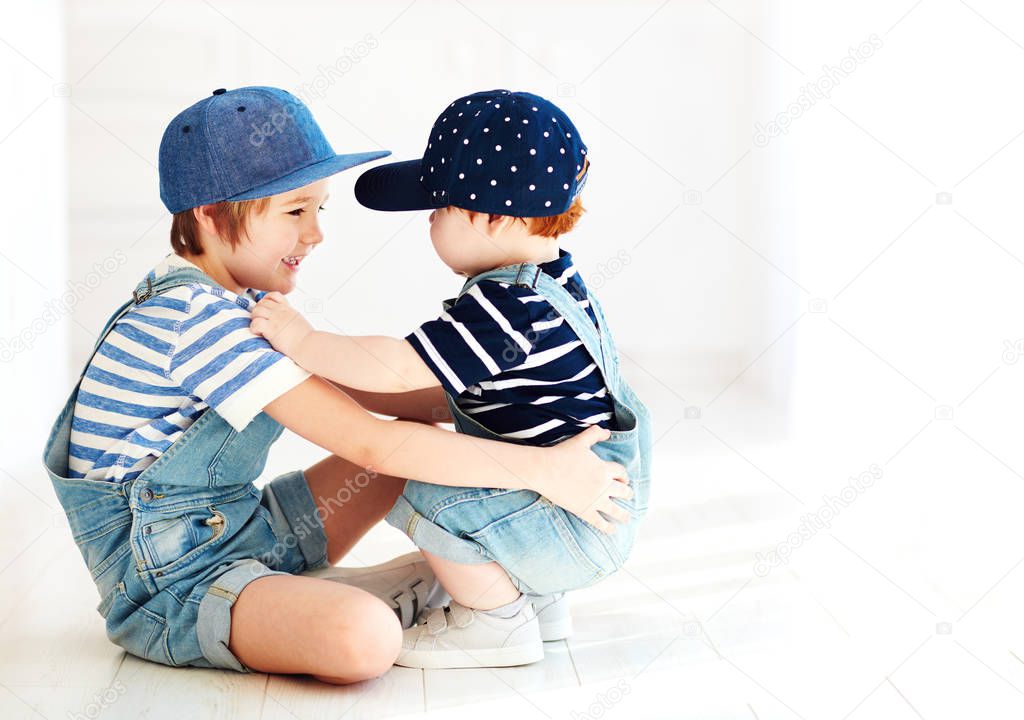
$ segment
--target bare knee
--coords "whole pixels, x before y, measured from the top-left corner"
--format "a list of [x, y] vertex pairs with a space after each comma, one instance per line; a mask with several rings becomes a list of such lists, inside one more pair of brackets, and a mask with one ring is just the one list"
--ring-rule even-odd
[[378, 677], [391, 668], [401, 648], [402, 632], [399, 622], [393, 611], [377, 598], [365, 592], [358, 592], [323, 619], [323, 631], [330, 640], [326, 645], [332, 649], [325, 659], [323, 671], [313, 674], [320, 680], [334, 684], [347, 684]]

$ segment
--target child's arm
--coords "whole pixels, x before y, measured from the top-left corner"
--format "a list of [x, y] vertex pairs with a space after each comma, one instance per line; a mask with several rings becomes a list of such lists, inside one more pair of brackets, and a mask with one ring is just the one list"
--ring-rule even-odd
[[415, 422], [380, 420], [361, 409], [354, 401], [322, 379], [312, 376], [264, 407], [268, 415], [306, 439], [365, 468], [392, 475], [440, 485], [534, 490], [608, 534], [615, 529], [602, 515], [627, 523], [629, 514], [610, 499], [633, 497], [623, 466], [601, 459], [589, 449], [595, 443], [608, 438], [609, 432], [594, 425], [571, 439], [550, 447], [534, 447], [488, 440], [451, 432]]
[[307, 320], [289, 304], [282, 294], [271, 291], [253, 309], [251, 327], [252, 331], [263, 336], [277, 350], [290, 358], [308, 371], [340, 384], [361, 390], [396, 393], [437, 386], [438, 380], [408, 342], [402, 339], [380, 336], [344, 336], [314, 330]]
[[452, 419], [445, 394], [440, 385], [413, 391], [393, 393], [372, 392], [359, 390], [334, 382], [333, 384], [368, 411], [404, 419], [430, 423], [451, 423]]

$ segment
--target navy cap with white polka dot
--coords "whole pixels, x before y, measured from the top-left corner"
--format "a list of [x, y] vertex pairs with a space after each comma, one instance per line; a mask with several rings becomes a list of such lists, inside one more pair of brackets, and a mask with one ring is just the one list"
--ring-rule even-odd
[[573, 123], [563, 111], [545, 98], [529, 93], [495, 90], [468, 95], [449, 104], [434, 122], [421, 162], [394, 163], [369, 170], [357, 181], [356, 196], [363, 205], [382, 210], [428, 209], [452, 205], [470, 210], [523, 217], [543, 217], [564, 213], [583, 188], [589, 166], [586, 147]]

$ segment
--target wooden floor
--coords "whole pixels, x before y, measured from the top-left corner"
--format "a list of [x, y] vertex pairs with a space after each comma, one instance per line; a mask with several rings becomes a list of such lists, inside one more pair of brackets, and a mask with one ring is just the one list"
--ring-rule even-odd
[[[930, 408], [880, 417], [869, 403], [843, 402], [844, 411], [822, 422], [801, 422], [806, 407], [772, 408], [733, 390], [695, 416], [693, 401], [632, 369], [658, 420], [653, 508], [628, 567], [615, 578], [572, 595], [576, 633], [567, 641], [548, 644], [544, 663], [502, 670], [421, 671], [396, 667], [379, 680], [338, 688], [306, 678], [167, 668], [126, 655], [106, 640], [96, 606], [98, 599], [46, 480], [28, 459], [2, 486], [3, 554], [0, 565], [0, 718], [243, 718], [284, 719], [419, 717], [470, 718], [816, 718], [907, 719], [1024, 717], [1024, 624], [1020, 620], [1024, 573], [1019, 519], [1024, 485], [1006, 462], [979, 448], [980, 419], [935, 420]], [[378, 562], [410, 548], [405, 537], [387, 526], [375, 529], [353, 552], [354, 564]], [[875, 463], [883, 476], [855, 497], [841, 495], [845, 484]], [[766, 564], [762, 554], [781, 544], [792, 548], [786, 563]], [[306, 450], [287, 442], [273, 463], [285, 467]], [[827, 528], [812, 525], [831, 501], [834, 513]], [[993, 401], [1010, 387], [990, 390]]]

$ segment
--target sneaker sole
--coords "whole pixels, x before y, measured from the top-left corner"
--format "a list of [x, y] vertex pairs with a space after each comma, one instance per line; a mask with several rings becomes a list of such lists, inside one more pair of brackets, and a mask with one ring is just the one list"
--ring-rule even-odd
[[535, 663], [544, 659], [544, 651], [542, 643], [527, 645], [486, 649], [471, 652], [460, 650], [442, 650], [420, 651], [416, 650], [402, 651], [394, 664], [405, 667], [424, 669], [450, 669], [467, 668], [510, 667]]
[[546, 622], [542, 618], [542, 616], [538, 616], [541, 636], [543, 642], [549, 642], [565, 640], [572, 635], [572, 620], [570, 616], [562, 619]]

